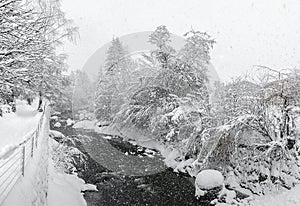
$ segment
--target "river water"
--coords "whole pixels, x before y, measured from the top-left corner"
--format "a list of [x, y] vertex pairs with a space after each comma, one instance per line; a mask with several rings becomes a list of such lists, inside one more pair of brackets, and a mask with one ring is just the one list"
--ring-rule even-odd
[[[82, 176], [87, 182], [97, 185], [98, 192], [92, 191], [86, 191], [84, 195], [88, 206], [163, 206], [208, 205], [205, 203], [201, 202], [194, 197], [195, 191], [193, 181], [182, 174], [174, 173], [171, 169], [166, 167], [161, 156], [157, 151], [137, 146], [125, 141], [121, 138], [110, 139], [108, 135], [99, 134], [92, 131], [77, 131], [77, 136], [80, 140], [85, 150], [100, 168], [105, 168], [105, 171], [97, 170], [88, 177]], [[90, 178], [91, 175], [95, 178]]]

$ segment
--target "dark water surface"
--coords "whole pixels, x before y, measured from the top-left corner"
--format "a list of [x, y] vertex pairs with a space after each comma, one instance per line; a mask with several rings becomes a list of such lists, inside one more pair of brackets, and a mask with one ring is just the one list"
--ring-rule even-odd
[[195, 189], [191, 179], [182, 174], [174, 173], [171, 169], [166, 167], [159, 152], [131, 144], [120, 137], [111, 139], [106, 135], [97, 133], [91, 130], [74, 129], [64, 124], [59, 128], [54, 127], [54, 121], [51, 121], [51, 129], [58, 130], [70, 138], [69, 144], [76, 147], [86, 155], [86, 163], [83, 164], [78, 161], [76, 166], [79, 176], [87, 182], [97, 186], [98, 191], [87, 191], [83, 194], [88, 206], [183, 206], [194, 206], [199, 205], [204, 206], [208, 204], [202, 203], [194, 197]]
[[194, 198], [195, 190], [192, 181], [183, 175], [175, 173], [170, 169], [165, 166], [162, 157], [157, 151], [137, 146], [125, 141], [121, 138], [105, 140], [106, 135], [99, 134], [92, 131], [80, 130], [76, 133], [80, 139], [85, 150], [100, 166], [106, 168], [108, 171], [91, 173], [94, 178], [88, 180], [88, 182], [97, 185], [98, 192], [90, 191], [85, 192], [84, 196], [88, 206], [142, 206], [147, 205], [152, 206], [164, 206], [207, 205]]

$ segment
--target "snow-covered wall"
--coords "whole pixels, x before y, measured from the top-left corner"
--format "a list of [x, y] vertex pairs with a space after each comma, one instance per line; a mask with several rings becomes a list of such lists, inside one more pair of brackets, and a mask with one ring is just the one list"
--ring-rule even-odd
[[49, 173], [48, 175], [49, 155], [49, 134], [50, 126], [49, 128], [50, 107], [48, 106], [45, 111], [45, 115], [43, 117], [43, 121], [38, 139], [38, 146], [31, 161], [28, 164], [25, 169], [25, 173], [24, 177], [20, 177], [16, 184], [10, 192], [7, 197], [3, 203], [3, 206], [41, 206], [48, 205], [47, 201], [48, 185], [48, 181]]

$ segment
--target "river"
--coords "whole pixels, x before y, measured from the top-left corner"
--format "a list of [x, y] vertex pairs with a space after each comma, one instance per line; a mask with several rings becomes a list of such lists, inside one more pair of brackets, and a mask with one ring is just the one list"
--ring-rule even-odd
[[85, 192], [84, 196], [88, 206], [166, 206], [171, 206], [208, 205], [194, 198], [195, 190], [192, 180], [182, 174], [174, 173], [172, 169], [166, 167], [160, 154], [156, 151], [134, 145], [120, 138], [110, 138], [109, 136], [86, 130], [79, 130], [76, 134], [80, 139], [85, 150], [96, 163], [102, 168], [106, 168], [106, 171], [98, 172], [93, 173], [94, 178], [82, 178], [97, 186], [98, 192], [91, 191]]

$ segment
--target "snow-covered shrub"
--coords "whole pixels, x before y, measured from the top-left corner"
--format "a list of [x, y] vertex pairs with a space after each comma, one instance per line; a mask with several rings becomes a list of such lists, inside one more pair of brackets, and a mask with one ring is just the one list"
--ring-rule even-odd
[[226, 183], [231, 187], [243, 187], [255, 194], [264, 194], [279, 188], [290, 188], [299, 182], [300, 177], [299, 168], [299, 154], [297, 151], [297, 142], [289, 150], [288, 143], [290, 137], [286, 137], [277, 141], [271, 140], [268, 136], [264, 136], [261, 132], [250, 126], [256, 124], [257, 119], [253, 116], [244, 116], [243, 118], [239, 118], [229, 124], [211, 129], [203, 132], [202, 135], [207, 138], [202, 138], [201, 148], [199, 148], [198, 159], [193, 163], [194, 168], [191, 174], [195, 174], [203, 169], [210, 168], [216, 169], [222, 171], [225, 175], [230, 174], [230, 180], [226, 178]]
[[204, 110], [193, 96], [189, 96], [180, 98], [159, 87], [147, 87], [134, 95], [129, 105], [115, 118], [114, 123], [120, 130], [124, 130], [129, 127], [132, 128], [136, 128], [137, 131], [141, 131], [149, 136], [162, 143], [171, 149], [175, 149], [181, 153], [180, 159], [184, 160], [186, 155], [189, 158], [196, 153], [189, 151], [191, 151], [190, 147], [194, 147], [189, 139], [194, 139], [203, 127], [203, 120], [206, 115]]
[[197, 158], [198, 159], [194, 164], [196, 172], [206, 168], [212, 168], [222, 170], [225, 172], [227, 167], [231, 165], [238, 145], [238, 141], [241, 137], [245, 129], [245, 122], [247, 122], [250, 117], [246, 116], [243, 118], [238, 119], [230, 124], [211, 128], [202, 131], [199, 135], [199, 139], [201, 139], [201, 144], [198, 144], [197, 151], [198, 151]]
[[71, 173], [78, 172], [75, 166], [84, 165], [86, 161], [86, 158], [84, 154], [76, 148], [65, 145], [58, 143], [59, 144], [55, 144], [54, 149], [55, 156], [54, 154], [53, 157], [55, 163], [55, 167], [67, 173]]
[[276, 189], [285, 188], [289, 189], [299, 182], [300, 177], [299, 162], [299, 156], [294, 147], [290, 151], [286, 146], [286, 141], [272, 141], [267, 143], [261, 144], [254, 144], [250, 146], [238, 150], [238, 154], [237, 163], [234, 169], [235, 174], [240, 181], [240, 185], [250, 190], [256, 194], [263, 194], [267, 193]]
[[6, 113], [11, 113], [12, 111], [12, 107], [10, 105], [6, 104], [2, 105], [0, 105], [1, 108], [0, 109], [4, 115]]
[[[135, 94], [131, 99], [130, 103], [117, 117], [114, 122], [121, 124], [124, 124], [120, 126], [126, 126], [126, 124], [130, 124], [138, 128], [138, 129], [142, 129], [150, 133], [154, 133], [158, 137], [163, 133], [167, 134], [168, 127], [171, 126], [167, 124], [168, 118], [162, 115], [172, 111], [176, 107], [177, 107], [175, 99], [165, 90], [158, 87], [149, 87], [151, 88], [146, 88]], [[151, 128], [151, 124], [154, 124], [155, 120], [157, 130], [153, 130], [153, 128]]]
[[53, 138], [52, 145], [52, 149], [54, 154], [53, 156], [52, 154], [55, 165], [55, 167], [67, 173], [72, 173], [77, 172], [76, 166], [77, 167], [84, 166], [86, 162], [87, 159], [85, 155], [78, 149], [74, 146], [72, 146], [65, 144], [69, 141], [73, 141], [71, 139], [65, 136], [60, 132], [52, 130], [50, 132], [50, 137]]

